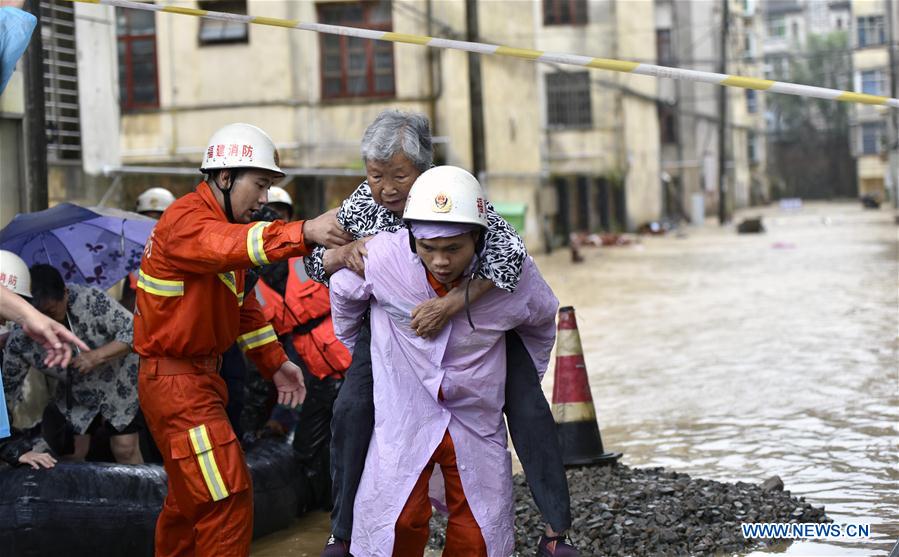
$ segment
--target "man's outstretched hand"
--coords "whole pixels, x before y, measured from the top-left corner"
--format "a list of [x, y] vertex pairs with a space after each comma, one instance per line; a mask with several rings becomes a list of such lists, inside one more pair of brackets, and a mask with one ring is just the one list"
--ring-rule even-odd
[[288, 360], [283, 363], [273, 376], [273, 382], [277, 388], [278, 396], [277, 403], [293, 408], [299, 405], [305, 400], [306, 394], [306, 389], [301, 369], [295, 364]]

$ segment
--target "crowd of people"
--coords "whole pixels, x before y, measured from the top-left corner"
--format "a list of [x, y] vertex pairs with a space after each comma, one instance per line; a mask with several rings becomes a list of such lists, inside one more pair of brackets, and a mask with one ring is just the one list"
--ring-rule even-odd
[[[59, 270], [45, 263], [28, 266], [14, 254], [0, 251], [0, 311], [15, 323], [4, 337], [2, 380], [12, 429], [0, 443], [0, 456], [7, 464], [51, 468], [60, 459], [80, 461], [105, 453], [121, 464], [161, 461], [168, 476], [168, 492], [156, 526], [155, 555], [248, 556], [254, 516], [251, 483], [241, 447], [265, 435], [291, 442], [314, 495], [309, 506], [332, 511], [332, 530], [321, 557], [423, 555], [433, 503], [449, 514], [444, 556], [508, 556], [514, 549], [511, 461], [506, 438], [512, 440], [545, 523], [537, 548], [538, 556], [579, 556], [565, 534], [571, 525], [569, 494], [553, 419], [540, 385], [554, 341], [557, 301], [513, 228], [493, 209], [480, 182], [461, 167], [434, 166], [429, 122], [424, 115], [387, 109], [370, 124], [360, 141], [366, 179], [336, 210], [298, 220], [290, 193], [277, 186], [285, 177], [275, 145], [263, 130], [243, 123], [229, 124], [212, 135], [200, 168], [204, 177], [192, 192], [177, 199], [168, 189], [152, 188], [138, 197], [136, 211], [158, 221], [145, 245], [139, 268], [125, 279], [119, 301], [97, 288], [64, 282]], [[30, 384], [43, 384], [48, 399], [40, 417], [16, 417], [38, 393]], [[442, 481], [431, 481], [438, 465]]]

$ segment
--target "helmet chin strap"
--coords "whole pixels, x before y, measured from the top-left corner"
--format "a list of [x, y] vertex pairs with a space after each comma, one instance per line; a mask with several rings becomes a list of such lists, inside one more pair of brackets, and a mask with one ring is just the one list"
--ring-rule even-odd
[[212, 180], [218, 190], [222, 193], [224, 200], [224, 207], [227, 218], [230, 223], [236, 223], [233, 213], [230, 194], [234, 184], [235, 174], [232, 168], [229, 172], [228, 189], [222, 188], [218, 181], [218, 175]]
[[477, 330], [472, 320], [470, 308], [470, 297], [469, 292], [471, 283], [476, 277], [481, 268], [482, 262], [480, 255], [476, 252], [475, 254], [476, 264], [467, 282], [466, 283], [464, 296], [466, 315], [469, 324], [472, 330]]

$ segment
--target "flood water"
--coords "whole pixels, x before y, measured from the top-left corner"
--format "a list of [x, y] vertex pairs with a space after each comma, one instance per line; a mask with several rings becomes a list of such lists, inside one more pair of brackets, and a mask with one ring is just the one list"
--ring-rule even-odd
[[[719, 480], [759, 482], [778, 474], [789, 491], [826, 510], [836, 522], [871, 523], [870, 540], [797, 542], [776, 550], [789, 555], [886, 555], [899, 536], [899, 342], [897, 338], [899, 243], [892, 210], [865, 211], [856, 203], [818, 203], [790, 213], [773, 208], [746, 212], [736, 216], [765, 215], [766, 234], [743, 235], [712, 225], [684, 230], [687, 234], [642, 238], [637, 246], [586, 249], [584, 263], [571, 264], [567, 251], [535, 258], [563, 305], [575, 307], [605, 448], [625, 453], [622, 461], [629, 466], [663, 466], [695, 476]], [[254, 544], [253, 556], [317, 555], [328, 533], [325, 513], [306, 516], [294, 529], [267, 537]], [[551, 371], [543, 384], [549, 397], [553, 379]]]
[[897, 229], [891, 210], [867, 211], [854, 204], [808, 204], [796, 214], [770, 209], [742, 214], [764, 214], [767, 233], [747, 236], [713, 226], [687, 231], [687, 237], [648, 238], [635, 248], [605, 248], [587, 252], [587, 262], [572, 266], [563, 252], [541, 261], [541, 267], [563, 304], [575, 306], [594, 398], [606, 448], [625, 453], [622, 461], [631, 466], [664, 466], [700, 477], [729, 481], [759, 482], [778, 474], [789, 490], [826, 510], [835, 521], [871, 523], [872, 539], [866, 543], [794, 543], [784, 551], [791, 555], [885, 555], [899, 536], [899, 449], [899, 359], [897, 355], [897, 280], [899, 276]]

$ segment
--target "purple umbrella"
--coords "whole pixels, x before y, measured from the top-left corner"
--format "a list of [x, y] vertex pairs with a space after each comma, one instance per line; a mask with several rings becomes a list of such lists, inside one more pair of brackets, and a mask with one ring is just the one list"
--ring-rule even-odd
[[29, 266], [39, 263], [49, 263], [61, 272], [65, 281], [107, 289], [139, 267], [144, 245], [156, 223], [153, 219], [138, 214], [105, 207], [84, 208], [70, 203], [64, 203], [43, 211], [17, 215], [0, 233], [0, 248], [18, 254]]

